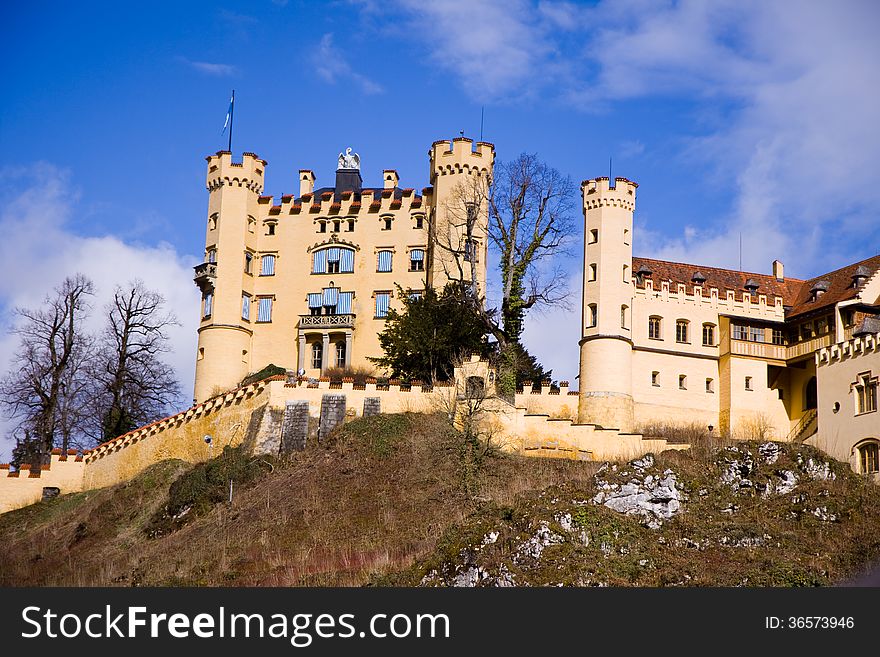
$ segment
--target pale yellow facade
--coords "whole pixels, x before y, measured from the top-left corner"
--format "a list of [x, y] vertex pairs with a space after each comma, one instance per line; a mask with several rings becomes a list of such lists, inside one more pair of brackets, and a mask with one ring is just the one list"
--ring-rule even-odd
[[[628, 431], [651, 425], [701, 424], [709, 431], [744, 438], [766, 438], [801, 441], [823, 433], [825, 425], [846, 444], [846, 451], [835, 447], [834, 456], [852, 461], [853, 440], [869, 439], [880, 431], [876, 417], [838, 427], [844, 417], [820, 406], [823, 395], [840, 394], [843, 379], [854, 379], [853, 365], [834, 375], [817, 376], [818, 353], [851, 338], [859, 322], [880, 313], [880, 255], [809, 281], [785, 278], [783, 264], [774, 261], [771, 274], [756, 274], [636, 257], [632, 255], [632, 236], [637, 184], [625, 179], [598, 178], [582, 183], [585, 245], [581, 352], [578, 421]], [[874, 434], [861, 425], [875, 421]]]
[[[395, 170], [383, 170], [381, 187], [362, 187], [360, 169], [339, 167], [335, 186], [315, 189], [315, 175], [307, 169], [299, 172], [299, 196], [283, 195], [279, 203], [262, 194], [267, 162], [248, 152], [236, 163], [228, 151], [207, 157], [207, 187], [209, 192], [204, 263], [196, 268], [196, 281], [202, 292], [194, 397], [197, 402], [238, 384], [245, 375], [272, 364], [316, 378], [332, 367], [373, 367], [368, 358], [382, 355], [377, 335], [384, 329], [386, 307], [400, 307], [398, 285], [406, 294], [421, 292], [430, 286], [441, 290], [450, 278], [473, 278], [485, 289], [488, 215], [483, 203], [471, 233], [473, 244], [465, 244], [459, 218], [462, 191], [490, 179], [495, 155], [492, 144], [461, 138], [433, 143], [428, 154], [429, 186], [420, 191], [401, 187]], [[460, 256], [474, 249], [476, 272], [450, 272], [448, 261], [456, 256], [470, 268], [469, 260]], [[435, 248], [437, 242], [461, 250], [456, 254]]]

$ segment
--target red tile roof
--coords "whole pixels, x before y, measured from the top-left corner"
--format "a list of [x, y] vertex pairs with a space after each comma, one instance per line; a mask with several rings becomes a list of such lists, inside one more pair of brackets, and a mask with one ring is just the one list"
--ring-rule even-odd
[[[806, 314], [816, 310], [828, 307], [840, 302], [855, 298], [859, 290], [853, 287], [853, 275], [860, 266], [867, 268], [873, 276], [880, 268], [880, 254], [872, 257], [846, 266], [842, 268], [813, 278], [805, 281], [792, 305], [792, 309], [787, 313], [787, 317], [793, 317]], [[811, 289], [818, 281], [824, 281], [828, 283], [827, 291], [819, 296], [816, 301], [811, 301]], [[875, 302], [872, 298], [868, 303]]]

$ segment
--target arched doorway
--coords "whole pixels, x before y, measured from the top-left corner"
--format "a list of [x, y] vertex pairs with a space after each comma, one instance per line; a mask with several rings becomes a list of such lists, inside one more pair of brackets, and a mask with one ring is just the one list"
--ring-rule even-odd
[[805, 387], [804, 396], [804, 410], [817, 409], [817, 381], [815, 376], [810, 378]]

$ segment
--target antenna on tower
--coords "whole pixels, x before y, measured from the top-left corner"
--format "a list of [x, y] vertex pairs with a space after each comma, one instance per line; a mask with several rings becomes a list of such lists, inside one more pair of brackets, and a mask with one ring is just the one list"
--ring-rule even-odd
[[615, 187], [615, 182], [613, 177], [612, 176], [612, 156], [609, 156], [609, 188], [611, 188]]

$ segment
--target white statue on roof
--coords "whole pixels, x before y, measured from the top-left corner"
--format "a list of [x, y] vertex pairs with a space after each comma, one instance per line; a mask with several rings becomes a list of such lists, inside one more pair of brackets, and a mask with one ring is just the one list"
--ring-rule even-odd
[[338, 169], [359, 169], [360, 165], [360, 159], [357, 153], [352, 153], [352, 147], [347, 147], [344, 153], [340, 153], [338, 159]]

